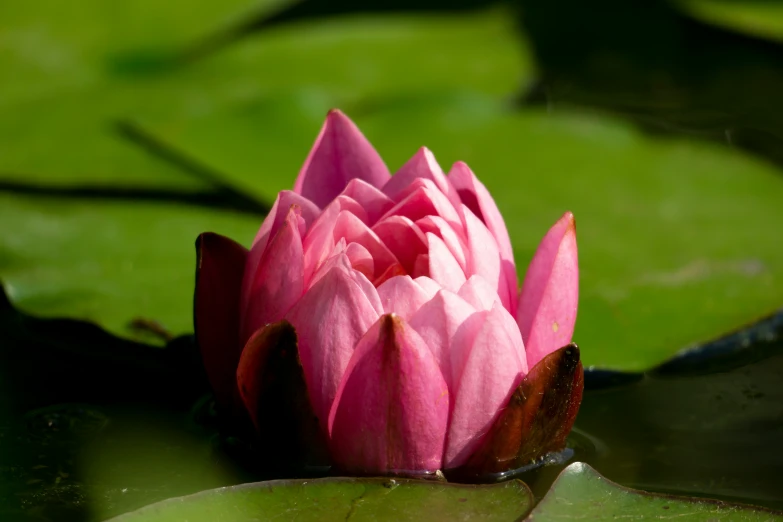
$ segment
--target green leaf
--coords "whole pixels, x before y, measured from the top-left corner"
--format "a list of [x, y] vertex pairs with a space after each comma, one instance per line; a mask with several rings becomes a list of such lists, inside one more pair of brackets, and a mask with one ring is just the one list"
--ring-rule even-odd
[[774, 40], [783, 41], [783, 4], [774, 1], [764, 0], [679, 0], [675, 3], [696, 18], [718, 26]]
[[68, 317], [97, 322], [115, 334], [127, 337], [152, 339], [129, 326], [136, 318], [156, 323], [173, 335], [192, 332], [192, 304], [195, 274], [195, 240], [199, 233], [210, 230], [249, 242], [260, 224], [257, 217], [182, 206], [135, 202], [101, 202], [92, 200], [33, 197], [23, 197], [0, 193], [0, 223], [6, 223], [8, 228], [0, 237], [0, 274], [10, 298], [21, 310], [48, 317]]
[[226, 520], [237, 522], [269, 520], [280, 518], [307, 521], [342, 521], [348, 519], [359, 521], [408, 521], [419, 520], [448, 521], [457, 519], [495, 521], [514, 521], [525, 515], [532, 504], [532, 498], [526, 486], [518, 480], [490, 486], [470, 486], [402, 479], [364, 479], [328, 478], [313, 480], [285, 480], [255, 483], [208, 491], [185, 497], [168, 500], [113, 519], [112, 522], [161, 522], [187, 520], [191, 522]]
[[526, 520], [540, 522], [581, 519], [614, 520], [677, 519], [683, 517], [690, 521], [739, 521], [746, 522], [783, 520], [783, 513], [769, 511], [765, 509], [716, 501], [654, 494], [629, 489], [609, 481], [588, 465], [576, 462], [564, 470], [552, 487]]

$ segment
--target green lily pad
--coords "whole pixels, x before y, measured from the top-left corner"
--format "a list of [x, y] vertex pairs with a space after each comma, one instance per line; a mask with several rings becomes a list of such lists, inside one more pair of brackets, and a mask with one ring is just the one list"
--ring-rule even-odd
[[200, 232], [212, 230], [249, 242], [256, 232], [259, 220], [254, 216], [155, 203], [101, 202], [93, 200], [14, 196], [0, 193], [0, 222], [6, 223], [6, 230], [0, 237], [0, 276], [10, 298], [21, 310], [49, 317], [70, 317], [96, 322], [117, 335], [150, 340], [156, 340], [139, 332], [156, 328], [132, 328], [131, 322], [158, 325], [173, 336], [192, 331], [192, 302], [195, 268], [195, 239]]
[[490, 486], [470, 486], [402, 479], [364, 479], [328, 478], [312, 480], [283, 480], [248, 484], [204, 492], [186, 497], [167, 500], [116, 518], [111, 522], [161, 522], [187, 520], [191, 522], [226, 520], [234, 522], [273, 520], [279, 517], [287, 519], [322, 521], [364, 520], [371, 521], [392, 520], [396, 521], [421, 520], [443, 521], [461, 519], [469, 520], [508, 521], [517, 520], [528, 512], [532, 504], [532, 498], [526, 486], [518, 480]]
[[676, 3], [691, 15], [696, 18], [718, 26], [761, 37], [779, 41], [783, 41], [783, 4], [774, 1], [762, 0], [678, 0]]
[[732, 504], [716, 501], [652, 494], [623, 487], [606, 479], [589, 466], [582, 463], [574, 463], [564, 470], [547, 494], [536, 507], [526, 520], [540, 522], [581, 519], [614, 520], [677, 519], [683, 517], [696, 521], [739, 521], [746, 522], [783, 520], [783, 513], [748, 506]]

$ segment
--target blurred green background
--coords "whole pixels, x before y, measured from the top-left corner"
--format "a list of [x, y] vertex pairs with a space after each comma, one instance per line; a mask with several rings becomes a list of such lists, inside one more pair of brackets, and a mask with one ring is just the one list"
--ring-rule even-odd
[[[633, 371], [649, 369], [681, 350], [718, 337], [779, 310], [783, 302], [783, 3], [772, 0], [547, 0], [358, 3], [350, 0], [230, 0], [203, 2], [135, 0], [7, 1], [0, 3], [0, 280], [13, 305], [32, 317], [85, 319], [121, 338], [162, 346], [167, 338], [191, 333], [196, 235], [210, 229], [249, 244], [277, 191], [290, 188], [329, 108], [339, 107], [356, 121], [394, 172], [423, 144], [431, 148], [445, 170], [456, 160], [466, 160], [495, 197], [511, 233], [520, 277], [545, 231], [567, 209], [577, 216], [581, 282], [576, 338], [586, 366]], [[188, 351], [169, 346], [165, 371], [123, 375], [146, 364], [140, 346], [57, 322], [38, 322], [4, 311], [0, 294], [0, 503], [0, 515], [25, 513], [23, 520], [98, 520], [160, 499], [246, 479], [231, 461], [212, 453], [213, 433], [193, 419], [189, 360], [177, 358]], [[779, 365], [759, 364], [717, 377], [642, 385], [632, 393], [587, 395], [578, 424], [609, 441], [620, 460], [596, 468], [628, 485], [781, 504], [774, 492], [780, 464], [766, 453], [779, 435]], [[695, 438], [709, 439], [702, 455], [689, 449]], [[755, 439], [743, 436], [760, 425], [770, 428]], [[91, 403], [34, 408], [74, 400]], [[678, 424], [670, 428], [674, 402]], [[705, 392], [688, 403], [694, 388]]]

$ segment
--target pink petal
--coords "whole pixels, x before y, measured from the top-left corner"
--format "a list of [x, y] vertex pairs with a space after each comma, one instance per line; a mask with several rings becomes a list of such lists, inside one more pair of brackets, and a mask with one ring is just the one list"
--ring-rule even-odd
[[378, 293], [385, 313], [394, 313], [407, 320], [429, 299], [428, 294], [407, 275], [391, 277], [376, 289]]
[[381, 219], [395, 215], [405, 216], [414, 222], [429, 215], [439, 215], [453, 228], [458, 231], [462, 231], [462, 220], [457, 210], [443, 193], [437, 188], [433, 182], [427, 179], [417, 178], [399, 195], [404, 196], [402, 200], [385, 214]]
[[443, 241], [437, 235], [430, 233], [426, 233], [429, 249], [428, 261], [429, 267], [429, 277], [435, 281], [443, 287], [456, 293], [466, 280], [465, 274]]
[[443, 239], [449, 250], [463, 269], [467, 271], [467, 262], [465, 253], [466, 249], [465, 243], [458, 233], [440, 216], [426, 216], [415, 223], [423, 233], [431, 232]]
[[403, 192], [415, 180], [420, 178], [432, 181], [442, 193], [446, 195], [455, 207], [461, 203], [456, 189], [444, 174], [431, 151], [425, 147], [421, 147], [413, 157], [400, 168], [383, 188], [383, 192], [395, 201], [399, 201]]
[[359, 220], [364, 222], [367, 218], [364, 209], [354, 200], [344, 195], [340, 195], [330, 203], [312, 224], [303, 239], [305, 275], [306, 286], [310, 286], [313, 275], [333, 250], [336, 244], [333, 232], [337, 219], [342, 211], [353, 213]]
[[293, 304], [301, 297], [304, 290], [304, 266], [302, 242], [299, 230], [305, 228], [298, 206], [292, 206], [284, 223], [265, 251], [259, 263], [248, 291], [247, 307], [241, 311], [240, 330], [241, 341], [245, 341], [259, 328], [268, 323], [279, 321]]
[[378, 315], [383, 314], [383, 308], [375, 286], [369, 280], [366, 275], [353, 268], [347, 252], [348, 249], [344, 239], [341, 239], [335, 249], [335, 253], [322, 264], [312, 279], [310, 287], [314, 286], [317, 282], [332, 270], [336, 266], [340, 266], [346, 273], [360, 288], [371, 305]]
[[236, 392], [235, 373], [242, 347], [239, 335], [240, 292], [243, 270], [247, 255], [247, 249], [230, 239], [213, 233], [205, 233], [200, 235], [197, 241], [197, 264], [194, 315], [196, 338], [202, 357], [209, 382], [220, 406], [229, 409], [233, 406], [237, 397]]
[[359, 203], [365, 209], [368, 219], [366, 223], [371, 226], [384, 214], [396, 204], [377, 188], [360, 179], [354, 178], [348, 184], [342, 194], [347, 196]]
[[426, 276], [420, 276], [413, 279], [427, 294], [429, 299], [433, 298], [442, 287], [437, 282], [430, 278]]
[[305, 378], [311, 398], [313, 409], [325, 431], [329, 412], [343, 374], [357, 342], [377, 319], [378, 314], [360, 287], [354, 280], [350, 270], [340, 266], [335, 266], [309, 290], [289, 312], [285, 318], [294, 326], [297, 334], [299, 353]]
[[492, 308], [495, 302], [499, 302], [499, 298], [495, 289], [494, 290], [481, 275], [473, 274], [459, 290], [458, 295], [469, 303], [478, 310], [488, 310]]
[[307, 228], [315, 221], [321, 211], [317, 206], [297, 193], [290, 191], [280, 191], [269, 213], [263, 222], [252, 244], [245, 267], [242, 285], [243, 291], [241, 309], [245, 309], [248, 303], [250, 287], [252, 283], [262, 256], [268, 244], [270, 238], [274, 238], [282, 225], [283, 225], [292, 205], [297, 205]]
[[522, 340], [513, 318], [502, 306], [495, 305], [490, 311], [476, 313], [474, 317], [484, 317], [482, 322], [467, 320], [454, 338], [452, 352], [452, 367], [455, 393], [444, 461], [444, 468], [457, 467], [464, 463], [480, 444], [502, 408], [506, 405], [510, 397], [527, 371]]
[[394, 254], [407, 273], [413, 273], [416, 259], [420, 255], [427, 252], [427, 241], [425, 236], [411, 220], [402, 216], [390, 216], [377, 223], [372, 229], [385, 246]]
[[346, 246], [345, 253], [349, 260], [351, 267], [364, 275], [368, 278], [372, 277], [374, 272], [374, 261], [369, 251], [361, 245], [357, 243], [351, 243]]
[[384, 244], [377, 235], [352, 213], [347, 211], [341, 211], [336, 219], [332, 233], [334, 241], [344, 238], [348, 244], [354, 242], [359, 244], [366, 248], [373, 257], [375, 267], [374, 276], [376, 278], [383, 274], [391, 266], [398, 264], [398, 260], [394, 255]]
[[450, 391], [454, 389], [452, 385], [451, 351], [451, 343], [458, 329], [476, 310], [466, 302], [455, 294], [446, 290], [441, 290], [433, 298], [422, 305], [409, 321], [410, 326], [419, 334], [433, 353]]
[[578, 263], [575, 220], [572, 213], [567, 212], [548, 232], [539, 245], [527, 271], [520, 295], [516, 318], [527, 349], [528, 364], [531, 368], [547, 355], [570, 342], [573, 334], [576, 319], [578, 298]]
[[449, 413], [449, 393], [436, 362], [423, 340], [398, 316], [389, 314], [381, 317], [359, 342], [348, 366], [330, 415], [329, 425], [331, 455], [340, 469], [351, 473], [374, 474], [392, 471], [433, 471], [440, 468]]
[[509, 288], [509, 293], [512, 297], [512, 306], [516, 306], [514, 302], [517, 294], [517, 277], [512, 246], [504, 220], [494, 200], [487, 189], [478, 179], [467, 165], [463, 162], [458, 162], [453, 165], [448, 178], [456, 189], [463, 203], [478, 217], [483, 221], [489, 230], [496, 239], [507, 281]]
[[389, 181], [390, 175], [383, 161], [369, 142], [351, 120], [338, 110], [332, 110], [328, 114], [320, 133], [304, 164], [294, 185], [294, 191], [309, 199], [321, 208], [325, 206], [344, 190], [348, 183], [355, 178], [361, 179], [376, 187], [382, 187]]
[[516, 310], [511, 308], [512, 298], [509, 294], [509, 288], [502, 265], [496, 241], [485, 225], [467, 207], [463, 207], [463, 214], [465, 218], [467, 237], [467, 243], [469, 255], [467, 273], [471, 275], [476, 274], [481, 275], [496, 291], [502, 304], [509, 310]]

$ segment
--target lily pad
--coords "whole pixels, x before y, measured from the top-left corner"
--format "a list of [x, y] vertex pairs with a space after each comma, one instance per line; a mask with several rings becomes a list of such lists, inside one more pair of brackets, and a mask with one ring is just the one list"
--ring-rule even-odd
[[678, 0], [677, 4], [694, 17], [712, 24], [752, 35], [779, 41], [783, 41], [783, 4], [774, 1], [764, 0]]
[[457, 520], [514, 521], [525, 515], [532, 505], [532, 498], [526, 486], [518, 480], [490, 486], [470, 486], [401, 479], [365, 479], [327, 478], [312, 480], [280, 480], [229, 487], [165, 501], [116, 518], [111, 522], [162, 522], [186, 520], [190, 522], [210, 521], [226, 519], [235, 522], [273, 520], [277, 518], [320, 521], [364, 520], [369, 521], [407, 521], [420, 520], [443, 521]]
[[749, 522], [783, 520], [783, 513], [748, 506], [731, 504], [722, 502], [652, 494], [623, 487], [608, 480], [584, 463], [574, 463], [563, 471], [549, 492], [536, 507], [526, 520], [540, 522], [581, 519], [617, 520], [675, 519], [685, 517], [689, 520], [708, 522], [718, 520], [730, 522], [735, 521]]
[[[192, 331], [192, 302], [195, 267], [195, 238], [204, 230], [212, 230], [249, 242], [258, 227], [258, 218], [241, 214], [190, 208], [185, 206], [40, 197], [21, 197], [0, 193], [0, 222], [7, 224], [0, 238], [0, 277], [11, 300], [21, 310], [48, 317], [67, 317], [96, 322], [117, 335], [160, 343], [167, 338]], [[151, 335], [158, 328], [164, 335]]]

